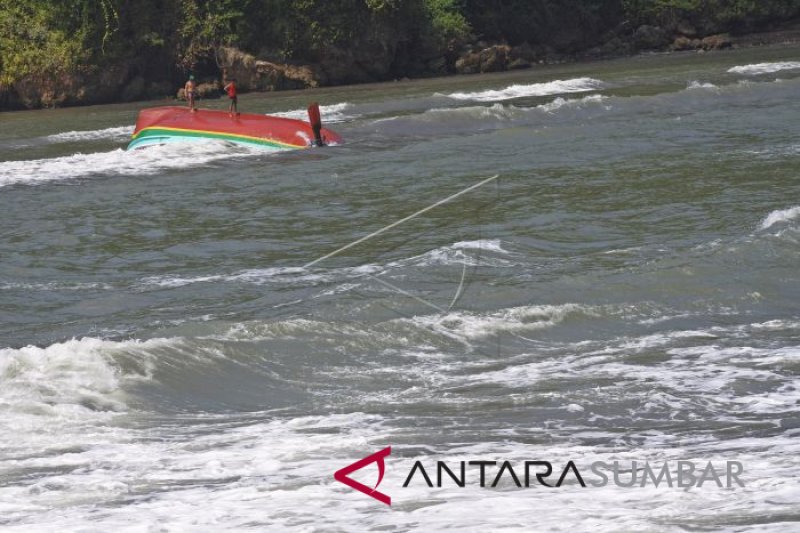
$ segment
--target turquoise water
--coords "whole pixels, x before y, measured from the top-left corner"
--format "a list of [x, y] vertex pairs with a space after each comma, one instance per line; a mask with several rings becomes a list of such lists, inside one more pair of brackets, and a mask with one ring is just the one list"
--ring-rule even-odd
[[[800, 307], [799, 48], [776, 47], [705, 54], [658, 55], [501, 74], [241, 96], [240, 111], [302, 117], [309, 99], [320, 101], [326, 125], [346, 138], [342, 146], [276, 154], [214, 142], [124, 151], [139, 109], [164, 102], [0, 114], [0, 527], [14, 530], [289, 530], [308, 531], [557, 530], [791, 530], [798, 518]], [[518, 488], [506, 478], [498, 487], [402, 485], [415, 460], [574, 461], [585, 473], [592, 462], [742, 462], [744, 488], [582, 487], [571, 477], [563, 488]], [[391, 444], [382, 491], [392, 495], [391, 509], [332, 480], [334, 471]], [[309, 268], [320, 257], [496, 174], [498, 179]], [[378, 473], [365, 470], [362, 481], [374, 486]], [[200, 103], [224, 109], [224, 101]]]

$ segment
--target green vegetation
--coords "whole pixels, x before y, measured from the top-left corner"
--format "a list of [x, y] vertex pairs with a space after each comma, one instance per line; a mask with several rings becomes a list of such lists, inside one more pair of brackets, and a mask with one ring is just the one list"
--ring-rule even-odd
[[11, 0], [0, 0], [0, 85], [8, 85], [24, 78], [56, 78], [61, 74], [90, 69], [126, 56], [125, 51], [138, 52], [144, 49], [135, 47], [131, 50], [131, 43], [163, 43], [165, 36], [175, 29], [164, 25], [154, 28], [155, 21], [164, 14], [150, 6], [151, 10], [143, 9], [142, 3], [125, 0], [63, 0], [56, 2], [45, 0], [27, 0], [23, 2]]
[[[71, 69], [76, 67], [81, 60], [86, 58], [87, 38], [92, 26], [82, 12], [77, 18], [72, 14], [62, 12], [58, 9], [47, 10], [34, 3], [15, 3], [2, 0], [0, 14], [0, 84], [9, 84], [23, 77], [55, 72], [61, 69]], [[69, 15], [66, 19], [60, 19], [64, 14]]]
[[767, 21], [795, 17], [800, 13], [800, 2], [793, 0], [622, 0], [622, 5], [626, 13], [632, 20], [645, 23], [670, 24], [683, 20], [708, 28], [741, 31], [752, 29]]
[[[222, 46], [233, 46], [260, 57], [288, 63], [338, 63], [354, 65], [376, 80], [439, 71], [452, 62], [465, 44], [479, 40], [548, 47], [567, 54], [593, 47], [614, 33], [644, 24], [661, 26], [670, 31], [680, 24], [693, 26], [701, 36], [720, 31], [749, 31], [800, 15], [800, 0], [59, 0], [0, 0], [0, 92], [20, 83], [55, 82], [62, 76], [95, 74], [110, 66], [119, 65], [124, 76], [177, 83], [188, 70], [212, 76], [219, 71], [218, 52]], [[338, 74], [334, 80], [352, 80]]]
[[425, 0], [424, 7], [429, 20], [432, 33], [442, 46], [450, 46], [466, 39], [469, 35], [471, 31], [471, 27], [464, 13], [464, 8], [463, 3], [456, 0]]

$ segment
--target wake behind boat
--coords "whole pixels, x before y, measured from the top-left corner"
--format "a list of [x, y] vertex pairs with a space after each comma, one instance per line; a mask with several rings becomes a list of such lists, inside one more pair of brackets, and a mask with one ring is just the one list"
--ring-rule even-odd
[[127, 148], [128, 150], [176, 142], [188, 142], [206, 140], [220, 140], [237, 144], [257, 147], [273, 151], [301, 149], [316, 145], [337, 144], [343, 140], [334, 132], [321, 127], [321, 121], [317, 104], [312, 104], [309, 108], [310, 122], [266, 115], [244, 113], [232, 115], [225, 111], [200, 109], [193, 112], [188, 107], [170, 106], [144, 109], [139, 113], [132, 139]]

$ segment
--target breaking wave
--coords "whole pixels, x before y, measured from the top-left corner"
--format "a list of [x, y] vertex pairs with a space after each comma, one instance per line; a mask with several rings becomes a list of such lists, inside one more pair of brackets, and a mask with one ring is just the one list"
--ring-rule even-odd
[[[347, 102], [330, 105], [326, 105], [320, 106], [320, 112], [323, 123], [337, 123], [349, 121], [359, 117], [359, 114], [349, 113], [347, 111], [352, 111], [353, 105]], [[296, 109], [294, 110], [271, 113], [268, 115], [279, 117], [308, 121], [307, 109]]]
[[765, 63], [751, 64], [733, 67], [728, 70], [729, 73], [740, 74], [754, 76], [778, 72], [788, 70], [795, 70], [800, 69], [800, 62], [769, 62]]
[[[165, 339], [120, 341], [113, 341], [87, 337], [54, 344], [43, 348], [34, 346], [0, 349], [0, 380], [4, 384], [0, 389], [0, 410], [6, 413], [23, 413], [29, 415], [81, 418], [90, 412], [124, 411], [126, 407], [120, 388], [121, 382], [126, 379], [140, 379], [148, 374], [148, 362], [140, 355], [150, 349], [166, 345], [173, 341]], [[138, 368], [125, 372], [114, 362], [114, 357], [127, 353], [137, 353]]]
[[266, 153], [263, 150], [216, 141], [204, 140], [183, 144], [178, 151], [172, 146], [155, 146], [142, 150], [129, 151], [118, 149], [107, 152], [81, 153], [61, 157], [31, 160], [20, 160], [0, 162], [0, 187], [17, 184], [30, 184], [97, 176], [117, 176], [150, 175], [165, 170], [199, 167], [216, 160]]
[[712, 83], [706, 82], [695, 81], [688, 82], [687, 87], [688, 90], [706, 89], [710, 89], [714, 90], [719, 88], [718, 86]]
[[371, 124], [376, 125], [388, 135], [392, 135], [449, 134], [454, 132], [479, 131], [506, 127], [510, 123], [535, 123], [543, 119], [543, 113], [550, 117], [564, 111], [579, 111], [593, 107], [604, 110], [610, 110], [611, 106], [606, 102], [611, 98], [601, 95], [592, 95], [581, 98], [569, 98], [557, 97], [553, 101], [533, 107], [523, 107], [497, 102], [487, 105], [468, 105], [460, 107], [435, 107], [412, 115], [396, 116], [374, 120]]
[[498, 90], [489, 90], [474, 92], [458, 92], [442, 95], [452, 99], [485, 102], [499, 101], [517, 98], [553, 95], [567, 93], [586, 92], [603, 89], [606, 85], [601, 81], [591, 78], [584, 77], [567, 80], [557, 80], [549, 82], [523, 85], [514, 85]]
[[96, 130], [76, 131], [71, 131], [54, 134], [45, 137], [46, 140], [54, 143], [82, 141], [108, 139], [109, 140], [126, 140], [131, 136], [134, 130], [133, 126], [122, 126]]
[[791, 208], [773, 211], [761, 222], [760, 229], [765, 230], [775, 225], [795, 220], [800, 218], [800, 206], [796, 206]]
[[[424, 111], [421, 118], [436, 121], [452, 119], [455, 120], [463, 119], [464, 120], [509, 120], [515, 118], [520, 113], [521, 109], [513, 106], [508, 106], [498, 103], [488, 106], [473, 106], [454, 108], [435, 108]], [[382, 120], [395, 120], [402, 117], [395, 117]]]
[[486, 314], [479, 314], [467, 312], [453, 312], [442, 315], [419, 316], [410, 320], [415, 324], [436, 331], [446, 336], [467, 339], [476, 339], [488, 337], [500, 333], [517, 333], [551, 328], [563, 322], [571, 315], [598, 316], [605, 311], [600, 308], [572, 303], [558, 305], [537, 305], [509, 308]]
[[495, 266], [503, 266], [508, 263], [496, 255], [510, 255], [502, 246], [498, 239], [488, 240], [463, 241], [434, 249], [420, 255], [384, 264], [366, 264], [357, 266], [331, 269], [307, 269], [303, 267], [272, 267], [243, 270], [226, 274], [213, 274], [189, 277], [169, 275], [148, 277], [141, 280], [141, 287], [146, 289], [157, 288], [171, 289], [198, 283], [219, 283], [234, 282], [258, 285], [272, 284], [304, 286], [335, 281], [345, 281], [379, 273], [385, 269], [402, 268], [409, 266], [422, 267], [442, 265]]
[[548, 113], [553, 113], [563, 108], [575, 107], [579, 108], [587, 104], [595, 104], [607, 101], [609, 97], [597, 94], [581, 98], [567, 99], [559, 97], [549, 103], [537, 106], [538, 109]]

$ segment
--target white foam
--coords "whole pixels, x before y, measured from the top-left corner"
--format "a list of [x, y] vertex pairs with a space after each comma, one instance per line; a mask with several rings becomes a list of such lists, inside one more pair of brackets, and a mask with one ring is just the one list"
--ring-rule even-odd
[[[24, 513], [41, 512], [41, 505], [72, 505], [88, 501], [107, 493], [105, 489], [120, 481], [102, 474], [90, 476], [98, 480], [87, 484], [80, 481], [96, 467], [83, 453], [94, 448], [102, 450], [128, 442], [128, 431], [117, 426], [112, 422], [131, 411], [126, 386], [151, 380], [157, 348], [178, 345], [183, 339], [156, 339], [145, 341], [111, 341], [94, 338], [82, 338], [54, 344], [43, 348], [32, 346], [0, 349], [0, 477], [13, 476], [15, 472], [30, 470], [48, 472], [45, 476], [34, 476], [35, 483], [27, 482], [0, 489], [0, 514], [7, 519], [9, 509]], [[120, 458], [112, 453], [102, 460], [115, 462]], [[62, 472], [76, 473], [75, 479]]]
[[125, 408], [123, 399], [119, 394], [120, 380], [130, 378], [138, 379], [147, 375], [147, 363], [140, 358], [142, 365], [134, 374], [123, 376], [114, 364], [113, 356], [133, 351], [142, 352], [152, 348], [176, 342], [175, 340], [157, 339], [146, 341], [110, 341], [87, 337], [54, 344], [43, 348], [34, 346], [0, 349], [0, 405], [5, 413], [23, 412], [29, 415], [81, 416], [90, 411], [119, 411]]
[[[732, 386], [748, 381], [788, 383], [779, 369], [797, 362], [800, 352], [800, 347], [766, 348], [747, 346], [718, 346], [719, 339], [748, 338], [753, 331], [793, 329], [797, 321], [773, 321], [768, 322], [692, 330], [664, 331], [641, 336], [623, 337], [607, 341], [585, 341], [555, 349], [550, 356], [546, 346], [538, 346], [535, 353], [516, 355], [512, 361], [506, 358], [496, 361], [504, 367], [498, 370], [478, 368], [438, 378], [442, 382], [464, 381], [506, 387], [529, 387], [557, 376], [590, 381], [601, 377], [620, 383], [661, 383], [661, 388], [671, 391], [669, 398], [650, 398], [657, 404], [665, 401], [690, 402], [693, 395], [711, 393], [718, 404], [729, 404], [731, 411], [746, 412], [747, 405], [758, 405], [750, 411], [767, 412], [767, 405], [779, 405], [788, 410], [792, 403], [800, 401], [800, 390], [788, 385], [777, 390], [747, 394], [743, 391], [734, 394]], [[455, 313], [439, 317], [416, 317], [413, 322], [445, 335], [470, 339], [488, 334], [519, 333], [552, 327], [562, 322], [571, 312], [591, 316], [619, 315], [619, 310], [607, 307], [596, 308], [567, 304], [562, 306], [542, 306], [538, 308], [517, 308], [506, 310], [508, 316]], [[659, 362], [641, 362], [638, 354], [661, 353], [668, 356]], [[437, 374], [432, 369], [425, 369], [428, 375]]]
[[122, 385], [150, 379], [152, 368], [148, 350], [175, 343], [181, 340], [156, 339], [147, 341], [110, 341], [94, 338], [72, 339], [45, 347], [30, 346], [0, 349], [0, 463], [11, 457], [41, 454], [41, 467], [54, 463], [73, 462], [68, 452], [52, 453], [54, 449], [79, 447], [108, 439], [98, 437], [98, 432], [106, 432], [101, 427], [128, 410], [128, 399]]
[[[248, 509], [252, 519], [253, 505], [263, 506], [262, 496], [279, 505], [294, 499], [294, 493], [309, 499], [308, 489], [319, 493], [311, 499], [325, 498], [317, 478], [329, 479], [331, 473], [326, 469], [334, 463], [329, 458], [342, 447], [353, 449], [363, 446], [367, 435], [379, 436], [382, 431], [379, 417], [356, 413], [323, 417], [301, 417], [252, 423], [237, 422], [234, 415], [195, 417], [191, 429], [201, 429], [199, 434], [177, 432], [171, 427], [140, 430], [104, 426], [58, 435], [55, 439], [67, 450], [28, 450], [0, 466], [2, 474], [30, 470], [37, 471], [36, 480], [3, 485], [0, 489], [0, 504], [4, 525], [18, 523], [25, 530], [72, 530], [85, 528], [88, 508], [99, 504], [107, 509], [96, 514], [92, 522], [108, 524], [120, 519], [123, 530], [131, 526], [130, 512], [141, 513], [136, 529], [143, 524], [171, 524], [183, 530], [217, 515], [189, 510], [213, 494], [220, 498], [213, 507], [221, 511], [219, 518], [236, 509]], [[134, 498], [123, 505], [114, 505], [121, 498], [128, 499], [132, 493], [147, 494], [146, 499]], [[229, 526], [240, 522], [242, 517], [237, 516], [235, 522], [225, 521]]]
[[148, 277], [141, 280], [142, 285], [166, 288], [176, 288], [197, 283], [239, 282], [260, 285], [271, 283], [286, 284], [309, 284], [329, 281], [335, 279], [337, 273], [346, 277], [356, 277], [366, 274], [380, 271], [379, 266], [365, 265], [360, 267], [336, 269], [330, 273], [318, 273], [309, 271], [301, 267], [275, 267], [259, 269], [249, 269], [228, 274], [215, 274], [203, 276], [187, 277], [173, 275]]
[[761, 230], [765, 230], [777, 224], [781, 224], [787, 222], [800, 218], [800, 206], [796, 206], [791, 208], [773, 211], [761, 222], [760, 227]]
[[[147, 287], [176, 288], [197, 283], [239, 282], [260, 285], [272, 283], [285, 284], [309, 284], [361, 277], [368, 274], [376, 274], [387, 268], [400, 268], [408, 265], [421, 266], [446, 265], [490, 266], [507, 266], [508, 262], [502, 259], [468, 254], [464, 251], [488, 252], [509, 255], [498, 239], [463, 241], [429, 251], [420, 255], [388, 263], [384, 265], [370, 264], [319, 271], [311, 271], [301, 267], [271, 267], [259, 269], [249, 269], [227, 274], [212, 274], [192, 277], [171, 275], [146, 277], [141, 280], [141, 284]], [[0, 284], [0, 289], [6, 288]]]
[[484, 314], [464, 312], [453, 312], [445, 314], [414, 317], [411, 321], [421, 326], [431, 329], [448, 336], [466, 339], [472, 339], [485, 337], [504, 332], [523, 332], [550, 328], [562, 322], [571, 314], [597, 315], [599, 310], [589, 306], [578, 304], [569, 303], [558, 305], [538, 305], [515, 307]]
[[[712, 336], [742, 328], [793, 328], [797, 320], [771, 320], [763, 323], [654, 333], [643, 336], [565, 344], [564, 349], [494, 358], [476, 354], [465, 357], [420, 351], [416, 345], [393, 360], [359, 362], [357, 367], [336, 364], [313, 370], [315, 380], [323, 381], [328, 371], [370, 380], [375, 372], [394, 377], [389, 391], [372, 382], [367, 391], [347, 387], [345, 395], [319, 396], [321, 410], [332, 404], [341, 414], [306, 416], [278, 412], [171, 415], [160, 424], [99, 424], [68, 432], [56, 428], [46, 435], [52, 446], [45, 454], [30, 446], [19, 447], [11, 460], [0, 461], [0, 474], [13, 481], [0, 485], [0, 513], [7, 531], [99, 529], [103, 531], [256, 529], [288, 531], [313, 530], [324, 514], [327, 529], [364, 531], [531, 530], [531, 501], [549, 512], [536, 514], [535, 529], [591, 528], [599, 532], [660, 530], [664, 525], [691, 530], [699, 524], [719, 529], [746, 522], [757, 529], [797, 510], [800, 442], [797, 431], [772, 425], [775, 412], [795, 416], [800, 395], [791, 372], [800, 355], [798, 347], [715, 346]], [[571, 474], [563, 487], [514, 488], [508, 477], [497, 488], [479, 487], [475, 467], [468, 466], [468, 486], [428, 487], [418, 474], [405, 489], [403, 483], [417, 459], [428, 468], [440, 459], [451, 466], [462, 460], [510, 461], [516, 470], [522, 460], [552, 461], [556, 479], [568, 461], [574, 461], [587, 481], [597, 479], [588, 467], [595, 461], [661, 465], [679, 460], [723, 465], [729, 460], [742, 462], [744, 487], [718, 488], [713, 481], [689, 491], [676, 487], [579, 487]], [[333, 480], [333, 472], [391, 444], [393, 449], [379, 490], [392, 496], [391, 509]], [[370, 327], [295, 319], [283, 331], [255, 321], [228, 333], [233, 338], [253, 341], [263, 337], [308, 339], [309, 331], [325, 328], [366, 339], [375, 333]], [[528, 408], [549, 418], [527, 424], [510, 420], [484, 432], [479, 408], [521, 414]], [[532, 306], [516, 313], [529, 318], [555, 317], [565, 306]], [[431, 405], [458, 404], [433, 422], [418, 415], [431, 410]], [[374, 464], [352, 476], [373, 487], [378, 474]], [[143, 343], [109, 343], [111, 351], [127, 346], [138, 353]], [[582, 388], [556, 386], [559, 379], [591, 384]], [[710, 413], [683, 426], [682, 416]], [[590, 344], [599, 347], [596, 356], [585, 351]], [[464, 394], [458, 386], [481, 385]], [[487, 468], [489, 484], [498, 468]], [[498, 402], [515, 402], [511, 411]], [[400, 401], [414, 408], [395, 408]], [[655, 360], [640, 356], [653, 352]], [[620, 478], [631, 479], [630, 469]]]
[[[509, 120], [515, 118], [520, 111], [517, 107], [504, 105], [499, 103], [496, 103], [490, 106], [473, 106], [453, 108], [451, 107], [429, 109], [423, 113], [422, 118], [437, 121], [450, 117], [454, 119], [463, 118], [467, 119], [490, 120]], [[384, 119], [379, 119], [374, 122], [378, 122], [396, 120], [402, 117], [391, 117]]]
[[438, 96], [445, 96], [452, 99], [488, 102], [505, 100], [524, 97], [545, 96], [566, 93], [587, 92], [601, 89], [606, 85], [601, 81], [587, 77], [564, 80], [557, 80], [549, 82], [523, 85], [514, 85], [498, 90], [489, 90], [474, 92], [457, 92]]
[[70, 142], [84, 141], [105, 139], [112, 140], [124, 140], [130, 138], [134, 130], [133, 126], [121, 126], [95, 130], [84, 130], [63, 132], [47, 136], [45, 139], [53, 143]]
[[97, 282], [77, 282], [73, 283], [65, 282], [57, 282], [26, 283], [0, 282], [0, 290], [21, 290], [44, 291], [68, 291], [99, 290], [108, 290], [113, 289], [113, 286], [107, 283]]
[[512, 255], [503, 248], [499, 240], [495, 239], [491, 240], [484, 239], [472, 241], [463, 241], [431, 250], [423, 254], [385, 264], [385, 268], [401, 268], [409, 265], [418, 267], [439, 266], [475, 266], [506, 267], [511, 265], [511, 261], [496, 255]]
[[485, 239], [470, 241], [461, 241], [457, 242], [452, 245], [452, 249], [473, 250], [490, 251], [503, 254], [508, 254], [509, 252], [502, 248], [501, 241], [498, 239], [493, 239], [489, 240]]
[[687, 90], [708, 89], [715, 90], [720, 88], [718, 86], [712, 83], [706, 82], [692, 81], [687, 84]]
[[[608, 100], [608, 97], [603, 95], [596, 94], [577, 99], [567, 99], [559, 97], [549, 103], [537, 106], [537, 108], [548, 113], [553, 113], [563, 108], [576, 107], [581, 107], [587, 104], [600, 103]], [[605, 106], [605, 109], [610, 109], [610, 106]]]
[[[336, 123], [348, 121], [360, 116], [356, 114], [350, 114], [345, 112], [352, 109], [353, 105], [347, 102], [330, 105], [326, 105], [320, 106], [320, 112], [323, 123]], [[278, 117], [289, 118], [306, 121], [308, 120], [308, 114], [307, 109], [296, 109], [294, 110], [271, 113], [269, 115]]]
[[[797, 501], [798, 441], [789, 437], [745, 438], [694, 442], [685, 437], [676, 442], [658, 431], [648, 431], [646, 445], [586, 446], [553, 438], [553, 431], [522, 440], [511, 434], [503, 440], [482, 438], [456, 444], [415, 446], [411, 419], [402, 432], [388, 427], [391, 420], [360, 413], [252, 423], [233, 428], [214, 428], [212, 419], [207, 420], [207, 431], [187, 439], [163, 438], [156, 432], [143, 438], [94, 447], [77, 455], [84, 464], [103, 466], [90, 468], [72, 467], [62, 475], [50, 474], [33, 486], [7, 485], [0, 488], [0, 502], [8, 531], [52, 530], [61, 531], [85, 530], [88, 524], [97, 530], [114, 531], [257, 529], [280, 531], [314, 531], [323, 515], [327, 530], [392, 531], [443, 531], [456, 528], [463, 532], [583, 529], [588, 525], [597, 532], [662, 530], [665, 523], [680, 529], [691, 529], [699, 523], [719, 529], [734, 524], [778, 525], [775, 516], [793, 516]], [[670, 461], [673, 488], [648, 486], [635, 488], [578, 486], [571, 474], [560, 488], [539, 486], [533, 479], [530, 488], [517, 488], [506, 482], [495, 488], [479, 487], [475, 466], [469, 466], [467, 487], [460, 488], [446, 479], [442, 487], [427, 487], [419, 474], [404, 488], [404, 482], [416, 460], [430, 469], [438, 459], [452, 466], [470, 460], [510, 461], [519, 476], [521, 460], [548, 460], [554, 465], [556, 479], [569, 460], [574, 462], [588, 481], [597, 479], [588, 467], [596, 461], [627, 466], [648, 461], [654, 466]], [[333, 472], [391, 444], [393, 448], [379, 490], [392, 496], [391, 509], [333, 480]], [[720, 469], [728, 459], [742, 462], [744, 488], [723, 489], [711, 482], [689, 491], [675, 486], [675, 469], [677, 460], [689, 460], [702, 467], [710, 460]], [[375, 465], [355, 473], [353, 477], [372, 487], [378, 480]], [[613, 438], [613, 432], [585, 432], [578, 436]], [[496, 465], [486, 469], [489, 486], [497, 470]], [[771, 531], [791, 531], [789, 521]], [[531, 515], [531, 500], [544, 512]], [[631, 478], [629, 471], [620, 476], [623, 481]]]
[[745, 75], [754, 76], [788, 70], [795, 70], [800, 69], [800, 62], [764, 62], [766, 63], [751, 64], [733, 67], [728, 70], [729, 73], [741, 74]]
[[605, 110], [612, 110], [611, 106], [604, 103], [610, 98], [603, 95], [595, 94], [579, 98], [568, 98], [558, 97], [551, 102], [533, 107], [520, 107], [505, 103], [494, 102], [489, 105], [465, 105], [458, 107], [449, 106], [445, 107], [434, 107], [418, 114], [386, 117], [373, 120], [373, 124], [390, 123], [401, 126], [406, 126], [409, 131], [419, 132], [422, 124], [436, 130], [466, 127], [471, 128], [494, 128], [499, 123], [528, 120], [539, 112], [554, 114], [561, 110], [572, 109], [580, 109], [593, 105], [600, 105]]
[[97, 176], [121, 176], [154, 174], [164, 170], [200, 167], [216, 160], [264, 154], [263, 150], [216, 141], [204, 141], [148, 147], [147, 149], [126, 151], [122, 149], [84, 154], [78, 153], [73, 155], [46, 159], [8, 161], [0, 162], [0, 187], [16, 184], [30, 184]]
[[248, 342], [259, 342], [267, 340], [314, 339], [317, 343], [329, 338], [339, 338], [360, 339], [365, 342], [373, 342], [378, 335], [385, 342], [389, 337], [385, 335], [377, 334], [364, 326], [345, 323], [334, 323], [302, 318], [292, 318], [287, 320], [273, 321], [254, 321], [243, 323], [237, 323], [218, 333], [201, 337], [203, 339], [209, 339], [223, 341]]

